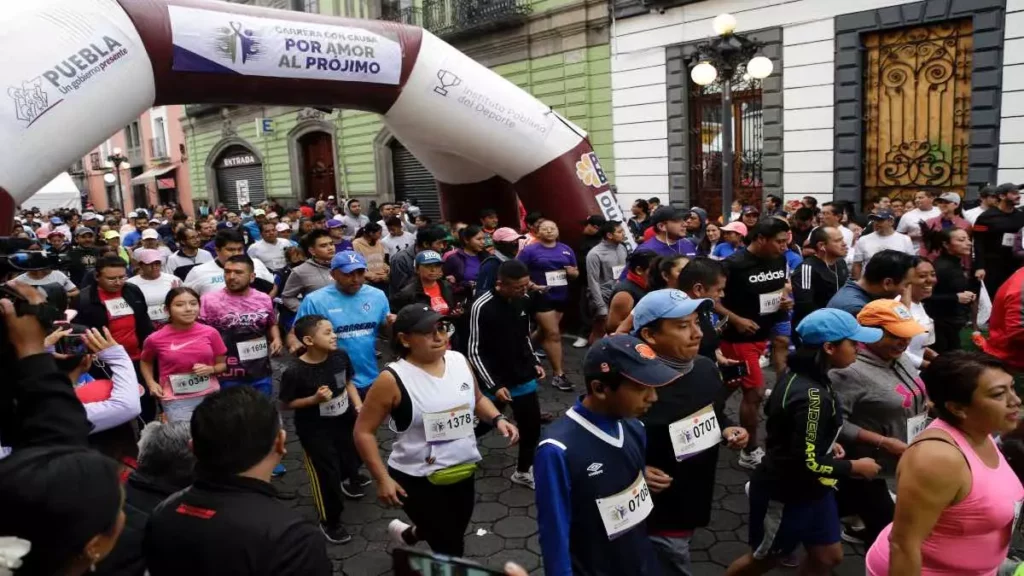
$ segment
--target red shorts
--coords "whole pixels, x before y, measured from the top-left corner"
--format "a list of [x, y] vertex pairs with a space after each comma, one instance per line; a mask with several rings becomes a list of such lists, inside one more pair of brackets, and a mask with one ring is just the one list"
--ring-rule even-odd
[[733, 343], [720, 341], [720, 349], [726, 358], [745, 362], [748, 374], [740, 380], [741, 387], [745, 389], [755, 389], [764, 387], [764, 375], [760, 363], [760, 359], [767, 347], [768, 341]]

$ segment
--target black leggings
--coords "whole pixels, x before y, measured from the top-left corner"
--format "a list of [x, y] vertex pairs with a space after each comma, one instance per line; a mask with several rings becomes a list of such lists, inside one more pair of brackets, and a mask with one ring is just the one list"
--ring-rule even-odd
[[[514, 419], [520, 434], [517, 465], [516, 470], [520, 472], [528, 472], [533, 465], [536, 449], [539, 442], [541, 423], [540, 417], [541, 413], [537, 392], [512, 398], [511, 406]], [[480, 422], [475, 431], [477, 437], [481, 437], [494, 428], [490, 423]], [[495, 400], [494, 403], [500, 412], [504, 412], [507, 403]]]
[[961, 345], [960, 332], [966, 324], [944, 322], [934, 318], [935, 343], [930, 347], [936, 352], [940, 354], [955, 350], [961, 349]]
[[455, 484], [440, 486], [431, 484], [427, 478], [410, 476], [390, 467], [388, 471], [393, 480], [403, 488], [407, 495], [403, 502], [403, 509], [415, 527], [417, 539], [426, 541], [434, 552], [459, 557], [464, 556], [464, 534], [472, 515], [475, 502], [475, 478], [471, 477]]
[[876, 478], [869, 480], [853, 478], [843, 478], [839, 483], [839, 488], [836, 495], [839, 512], [841, 517], [853, 515], [859, 516], [865, 525], [864, 536], [865, 546], [870, 547], [883, 529], [894, 520], [895, 506], [885, 480], [881, 478]]

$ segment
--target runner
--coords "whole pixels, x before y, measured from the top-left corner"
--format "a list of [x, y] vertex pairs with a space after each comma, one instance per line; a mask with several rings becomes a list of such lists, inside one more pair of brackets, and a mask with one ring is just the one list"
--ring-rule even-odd
[[[422, 305], [410, 305], [400, 311], [393, 325], [392, 349], [401, 359], [392, 363], [376, 378], [356, 422], [356, 446], [377, 484], [379, 500], [386, 505], [401, 506], [413, 525], [396, 519], [390, 522], [387, 531], [396, 545], [411, 546], [420, 541], [426, 541], [434, 552], [462, 557], [464, 550], [464, 536], [475, 506], [475, 464], [481, 459], [473, 429], [473, 417], [492, 423], [511, 444], [518, 440], [518, 431], [481, 392], [465, 357], [448, 349], [448, 324], [439, 314]], [[386, 467], [381, 458], [375, 431], [390, 416], [397, 434]]]
[[280, 400], [286, 407], [295, 411], [295, 426], [301, 444], [314, 503], [320, 518], [320, 528], [328, 541], [337, 544], [348, 542], [353, 538], [340, 522], [344, 506], [343, 495], [357, 499], [364, 495], [362, 487], [370, 481], [358, 473], [359, 461], [353, 442], [353, 431], [356, 415], [363, 405], [352, 381], [353, 369], [346, 353], [338, 348], [337, 337], [329, 320], [319, 315], [308, 315], [295, 324], [294, 331], [307, 350], [285, 370], [281, 378]]
[[905, 212], [899, 221], [896, 231], [907, 235], [912, 239], [914, 253], [918, 253], [920, 248], [921, 228], [921, 223], [942, 216], [942, 211], [933, 204], [938, 195], [935, 189], [928, 188], [916, 191], [914, 201], [914, 208]]
[[[186, 276], [185, 285], [193, 289], [201, 296], [213, 291], [223, 288], [225, 282], [224, 273], [224, 265], [232, 256], [245, 254], [245, 242], [241, 234], [235, 230], [220, 230], [215, 236], [216, 259], [193, 268]], [[263, 263], [257, 260], [254, 264], [256, 279], [253, 284], [256, 289], [273, 297], [276, 291], [274, 284], [274, 276]]]
[[609, 314], [609, 304], [616, 282], [626, 268], [628, 254], [624, 244], [626, 232], [619, 221], [606, 221], [599, 226], [597, 235], [601, 238], [601, 242], [588, 252], [585, 259], [587, 287], [586, 294], [589, 300], [589, 305], [594, 317], [594, 327], [587, 344], [592, 344], [598, 334], [603, 334]]
[[629, 335], [615, 335], [598, 340], [587, 352], [582, 366], [587, 392], [560, 418], [546, 428], [536, 456], [536, 495], [539, 535], [545, 573], [555, 575], [574, 575], [657, 576], [661, 571], [645, 523], [654, 506], [644, 475], [645, 468], [646, 432], [638, 419], [659, 399], [654, 387], [666, 386], [680, 377], [679, 373], [658, 361], [655, 353], [647, 344]]
[[932, 295], [924, 304], [927, 313], [933, 319], [935, 340], [931, 348], [938, 354], [961, 348], [961, 330], [970, 322], [972, 305], [980, 291], [980, 283], [968, 272], [973, 248], [969, 232], [958, 227], [945, 229], [922, 229], [922, 249], [931, 252], [936, 276], [936, 283]]
[[826, 576], [842, 561], [843, 554], [834, 491], [837, 479], [855, 475], [872, 479], [880, 469], [873, 459], [845, 460], [843, 448], [835, 442], [843, 423], [841, 410], [834, 397], [828, 374], [831, 369], [848, 367], [856, 359], [857, 343], [877, 342], [882, 336], [881, 329], [861, 327], [849, 313], [833, 309], [822, 309], [811, 313], [797, 327], [802, 346], [789, 358], [788, 370], [766, 405], [767, 454], [752, 476], [749, 486], [750, 514], [749, 541], [752, 551], [732, 563], [726, 572], [727, 576], [761, 575], [767, 572], [802, 544], [808, 553], [800, 566], [800, 574]]
[[651, 263], [657, 257], [655, 253], [647, 250], [637, 250], [628, 256], [625, 270], [626, 276], [615, 284], [609, 300], [609, 312], [606, 327], [607, 333], [614, 333], [629, 315], [635, 305], [647, 292], [647, 278]]
[[[572, 391], [572, 386], [564, 372], [560, 325], [568, 304], [569, 284], [579, 276], [579, 270], [573, 249], [558, 241], [559, 231], [556, 223], [546, 219], [538, 226], [537, 241], [523, 248], [516, 258], [527, 266], [531, 283], [544, 288], [532, 294], [532, 310], [538, 326], [541, 342], [552, 368], [551, 386], [563, 391]], [[502, 276], [499, 269], [499, 283]]]
[[749, 445], [739, 454], [739, 466], [753, 470], [764, 456], [764, 450], [757, 445], [757, 431], [760, 407], [764, 398], [765, 379], [760, 364], [760, 359], [771, 338], [771, 330], [777, 323], [786, 321], [793, 302], [785, 293], [788, 277], [787, 263], [783, 254], [788, 248], [789, 226], [783, 221], [774, 217], [759, 222], [751, 232], [751, 244], [723, 261], [727, 274], [724, 296], [716, 307], [716, 313], [729, 321], [722, 333], [721, 351], [726, 358], [745, 362], [748, 374], [740, 381], [743, 395], [739, 411], [741, 425], [746, 429], [750, 437]]
[[[390, 301], [393, 309], [399, 310], [408, 305], [418, 303], [426, 305], [436, 312], [450, 319], [460, 317], [465, 313], [461, 303], [455, 300], [453, 289], [442, 274], [442, 256], [436, 252], [428, 250], [420, 252], [416, 255], [416, 275], [410, 279], [402, 290], [393, 294]], [[451, 340], [468, 338], [468, 334], [458, 334], [457, 330], [449, 336]], [[458, 345], [453, 343], [454, 349], [459, 349]]]
[[302, 299], [309, 294], [332, 283], [330, 268], [331, 262], [336, 253], [334, 243], [327, 231], [320, 230], [314, 230], [302, 238], [301, 245], [304, 251], [309, 257], [306, 261], [294, 267], [288, 276], [281, 294], [282, 304], [293, 313], [297, 312]]
[[202, 242], [199, 232], [194, 228], [186, 226], [177, 231], [175, 235], [177, 243], [178, 250], [170, 255], [167, 259], [164, 270], [183, 280], [194, 266], [212, 261], [214, 257], [205, 250], [201, 249]]
[[159, 232], [156, 229], [150, 228], [142, 232], [140, 244], [134, 249], [149, 249], [157, 252], [160, 258], [161, 264], [166, 264], [167, 259], [172, 253], [169, 248], [161, 243]]
[[139, 287], [145, 298], [147, 309], [147, 314], [156, 329], [163, 327], [168, 321], [168, 315], [165, 305], [166, 296], [171, 289], [181, 286], [181, 280], [176, 276], [162, 272], [160, 253], [150, 249], [140, 248], [135, 251], [133, 255], [138, 264], [138, 274], [128, 279], [128, 283]]
[[745, 239], [748, 233], [747, 227], [741, 222], [735, 221], [728, 224], [720, 228], [721, 240], [714, 248], [711, 253], [711, 258], [718, 260], [723, 260], [731, 255], [738, 250], [743, 249]]
[[883, 251], [890, 250], [912, 255], [917, 253], [910, 238], [906, 235], [895, 231], [894, 226], [894, 216], [892, 212], [885, 210], [880, 210], [876, 213], [871, 214], [867, 217], [874, 227], [874, 231], [857, 239], [854, 245], [854, 262], [850, 277], [854, 280], [860, 279], [867, 264], [877, 254]]
[[[801, 320], [815, 310], [826, 307], [830, 300], [849, 279], [849, 272], [845, 258], [850, 249], [841, 230], [847, 229], [824, 225], [815, 229], [808, 238], [807, 247], [814, 251], [806, 256], [796, 271], [792, 281], [794, 304], [792, 324], [797, 326]], [[827, 207], [832, 210], [831, 202]]]
[[1001, 184], [995, 190], [999, 203], [978, 216], [974, 226], [975, 242], [974, 246], [975, 254], [974, 277], [985, 283], [990, 298], [994, 299], [997, 292], [1002, 285], [1019, 267], [1019, 262], [1014, 256], [1015, 236], [1024, 226], [1024, 212], [1016, 208], [1021, 196], [1016, 184]]
[[90, 228], [81, 227], [76, 231], [75, 240], [75, 246], [67, 253], [67, 273], [72, 282], [80, 288], [84, 288], [86, 283], [93, 280], [95, 263], [99, 255], [99, 249], [95, 246], [96, 235]]
[[696, 256], [696, 246], [691, 242], [683, 237], [685, 232], [684, 221], [687, 213], [665, 206], [654, 211], [650, 218], [651, 227], [654, 231], [652, 238], [642, 243], [637, 249], [652, 251], [656, 254], [662, 256], [682, 255], [691, 258]]
[[367, 263], [366, 276], [366, 283], [387, 293], [389, 280], [390, 269], [386, 262], [386, 252], [381, 240], [382, 228], [377, 224], [373, 222], [367, 224], [358, 232], [356, 238], [352, 241], [353, 251], [360, 253]]
[[290, 241], [278, 236], [278, 225], [268, 221], [263, 223], [260, 228], [261, 239], [248, 247], [247, 252], [249, 257], [260, 261], [271, 271], [275, 273], [285, 268], [287, 264], [284, 255], [284, 250], [293, 245]]
[[658, 390], [658, 399], [641, 418], [647, 437], [645, 478], [654, 498], [654, 508], [647, 527], [665, 575], [690, 576], [690, 541], [695, 530], [710, 524], [719, 444], [726, 442], [733, 449], [742, 449], [750, 438], [742, 427], [734, 426], [724, 411], [726, 394], [721, 375], [715, 361], [698, 355], [703, 337], [699, 315], [714, 308], [712, 299], [692, 299], [678, 289], [664, 289], [649, 293], [640, 300], [633, 310], [634, 334], [650, 346], [663, 364], [678, 372], [679, 378]]
[[914, 282], [918, 257], [895, 250], [883, 250], [873, 256], [863, 275], [858, 279], [850, 278], [828, 302], [828, 307], [841, 309], [853, 315], [858, 314], [863, 307], [871, 301], [880, 298], [893, 299], [906, 293], [907, 287]]
[[428, 250], [441, 254], [445, 253], [447, 233], [440, 226], [426, 226], [416, 232], [415, 244], [397, 252], [390, 260], [390, 294], [397, 294], [415, 273], [415, 256], [420, 252]]
[[[334, 282], [306, 296], [299, 307], [296, 321], [307, 315], [316, 314], [328, 318], [338, 336], [340, 348], [348, 354], [354, 369], [353, 381], [363, 399], [379, 373], [376, 358], [376, 341], [379, 327], [387, 325], [393, 320], [386, 295], [378, 289], [365, 284], [366, 263], [361, 255], [353, 251], [347, 251], [335, 255], [331, 263], [331, 276]], [[293, 334], [289, 334], [289, 349], [298, 350], [301, 345]]]
[[[170, 322], [144, 341], [139, 370], [151, 395], [159, 400], [168, 421], [189, 421], [195, 409], [205, 397], [217, 391], [220, 387], [216, 375], [227, 371], [226, 356], [227, 348], [216, 329], [198, 322], [200, 306], [199, 296], [192, 288], [178, 287], [168, 293], [165, 302]], [[154, 370], [154, 363], [159, 369], [158, 378]]]

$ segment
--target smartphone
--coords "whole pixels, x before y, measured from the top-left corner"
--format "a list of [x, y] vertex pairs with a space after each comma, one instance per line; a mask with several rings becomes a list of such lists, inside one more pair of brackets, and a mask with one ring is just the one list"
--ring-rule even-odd
[[749, 375], [749, 370], [746, 363], [744, 363], [733, 365], [726, 365], [720, 366], [720, 371], [724, 382], [732, 381], [743, 377]]
[[393, 563], [393, 572], [395, 576], [504, 576], [504, 571], [492, 569], [461, 558], [455, 558], [431, 552], [427, 550], [406, 548], [395, 548], [392, 553]]

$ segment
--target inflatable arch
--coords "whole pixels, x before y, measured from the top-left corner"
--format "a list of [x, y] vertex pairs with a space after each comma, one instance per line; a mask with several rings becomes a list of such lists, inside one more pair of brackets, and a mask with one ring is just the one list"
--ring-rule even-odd
[[387, 21], [345, 19], [202, 0], [33, 0], [29, 2], [3, 2], [0, 8], [0, 52], [6, 55], [0, 76], [6, 95], [0, 107], [0, 224], [9, 225], [13, 208], [60, 171], [152, 106], [186, 103], [225, 103], [349, 108], [379, 113], [391, 131], [437, 179], [445, 217], [474, 222], [481, 207], [495, 207], [504, 223], [517, 222], [516, 195], [528, 210], [539, 210], [561, 224], [565, 242], [576, 243], [583, 218], [598, 213], [621, 220], [623, 216], [585, 133], [535, 98], [425, 30]]

